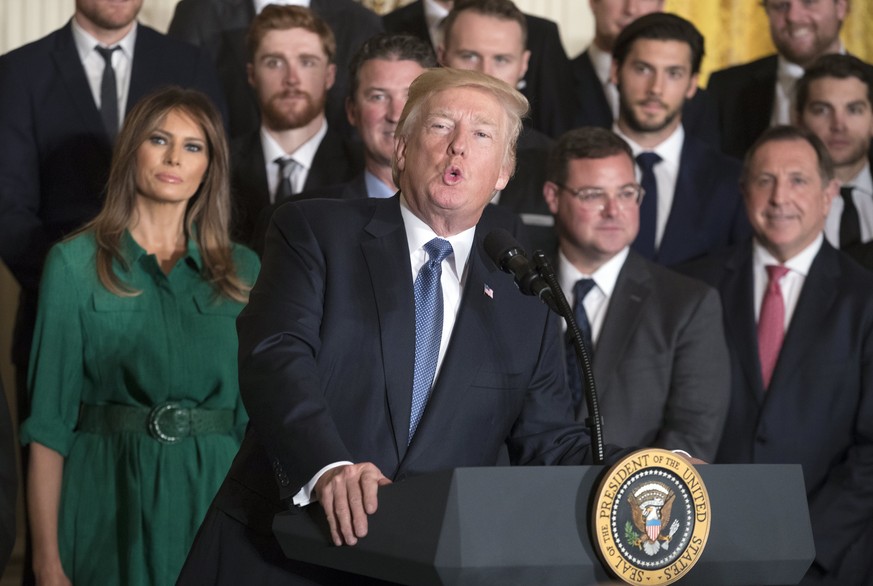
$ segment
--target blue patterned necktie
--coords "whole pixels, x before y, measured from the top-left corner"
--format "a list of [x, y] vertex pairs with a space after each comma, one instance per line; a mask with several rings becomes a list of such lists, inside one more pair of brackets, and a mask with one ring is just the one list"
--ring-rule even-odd
[[656, 178], [654, 172], [654, 166], [663, 160], [660, 156], [653, 152], [643, 152], [636, 156], [637, 163], [641, 171], [641, 184], [645, 193], [640, 206], [639, 232], [633, 244], [633, 249], [649, 260], [654, 260], [656, 253], [655, 239], [656, 235], [658, 200], [658, 194]]
[[[596, 285], [593, 279], [584, 278], [577, 281], [574, 287], [574, 315], [584, 342], [593, 361], [593, 347], [591, 326], [586, 313], [583, 302], [585, 297]], [[567, 371], [567, 378], [575, 408], [578, 410], [582, 403], [583, 393], [583, 386], [576, 357], [575, 350], [571, 336], [568, 331], [566, 349]]]
[[415, 323], [415, 355], [412, 398], [409, 433], [410, 444], [420, 421], [428, 399], [435, 374], [438, 360], [443, 324], [443, 299], [440, 279], [442, 271], [441, 264], [443, 260], [453, 253], [451, 243], [441, 238], [434, 238], [423, 246], [429, 260], [421, 268], [414, 282]]

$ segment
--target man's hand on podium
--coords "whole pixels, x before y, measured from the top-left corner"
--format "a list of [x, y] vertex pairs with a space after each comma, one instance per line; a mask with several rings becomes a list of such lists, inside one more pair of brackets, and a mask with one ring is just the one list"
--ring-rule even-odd
[[330, 469], [320, 477], [315, 486], [315, 493], [325, 512], [329, 525], [332, 539], [335, 545], [355, 545], [358, 539], [366, 536], [368, 528], [367, 516], [376, 512], [378, 504], [377, 493], [378, 487], [391, 484], [391, 480], [384, 476], [374, 464], [367, 462], [358, 464], [343, 465]]

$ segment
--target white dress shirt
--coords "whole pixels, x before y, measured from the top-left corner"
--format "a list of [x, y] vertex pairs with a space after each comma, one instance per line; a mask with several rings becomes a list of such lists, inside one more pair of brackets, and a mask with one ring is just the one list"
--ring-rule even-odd
[[368, 170], [365, 170], [364, 179], [368, 198], [374, 198], [385, 199], [393, 196], [396, 192], [393, 188], [386, 184]]
[[[101, 90], [103, 74], [106, 66], [106, 61], [96, 50], [96, 46], [105, 46], [87, 32], [79, 25], [74, 17], [71, 21], [72, 34], [79, 58], [83, 66], [92, 96], [99, 111], [101, 107]], [[116, 76], [119, 122], [119, 130], [124, 120], [128, 99], [137, 30], [137, 24], [134, 20], [133, 28], [120, 41], [112, 46], [120, 49], [113, 52], [111, 58], [113, 68]]]
[[[795, 88], [797, 83], [803, 76], [805, 71], [802, 66], [787, 61], [781, 54], [777, 56], [777, 71], [773, 108], [770, 122], [771, 126], [792, 124], [796, 117], [794, 105], [796, 103]], [[838, 53], [845, 54], [845, 48], [841, 45]]]
[[595, 348], [606, 317], [610, 301], [620, 273], [629, 253], [629, 247], [625, 247], [590, 275], [583, 274], [568, 260], [563, 251], [559, 251], [558, 260], [558, 271], [559, 283], [571, 308], [575, 302], [574, 286], [579, 279], [590, 278], [594, 280], [595, 285], [584, 298], [583, 305], [591, 327], [592, 341]]
[[[613, 130], [629, 144], [635, 157], [646, 151], [656, 152], [663, 160], [654, 166], [654, 171], [658, 192], [655, 243], [656, 250], [658, 249], [662, 240], [672, 207], [681, 160], [681, 156], [685, 135], [683, 126], [680, 124], [670, 136], [653, 149], [645, 149], [621, 132], [616, 123]], [[637, 180], [640, 181], [641, 173], [637, 165]]]
[[262, 125], [260, 133], [262, 147], [264, 155], [266, 174], [271, 203], [275, 203], [275, 195], [280, 183], [280, 170], [279, 164], [275, 162], [277, 158], [291, 157], [298, 163], [299, 167], [290, 177], [293, 193], [300, 193], [303, 189], [317, 151], [327, 131], [328, 126], [325, 120], [317, 133], [299, 147], [292, 153], [286, 153], [278, 143]]
[[[871, 178], [871, 171], [869, 161], [856, 177], [844, 184], [853, 188], [852, 199], [858, 211], [862, 242], [873, 240], [873, 178]], [[837, 195], [833, 200], [827, 217], [824, 230], [825, 236], [832, 245], [839, 248], [839, 231], [841, 218], [844, 207], [844, 202], [841, 196]]]
[[769, 280], [766, 269], [766, 265], [783, 265], [790, 270], [779, 281], [785, 309], [785, 330], [787, 330], [796, 307], [799, 297], [812, 263], [819, 251], [824, 240], [823, 235], [819, 235], [814, 241], [799, 253], [782, 264], [774, 257], [755, 239], [753, 246], [753, 270], [755, 321], [758, 322], [763, 301]]

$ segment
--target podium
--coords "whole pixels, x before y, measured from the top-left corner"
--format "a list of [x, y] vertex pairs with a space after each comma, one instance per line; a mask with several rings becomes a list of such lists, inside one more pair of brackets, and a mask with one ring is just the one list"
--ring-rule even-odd
[[[517, 467], [463, 468], [420, 476], [379, 489], [379, 510], [369, 518], [369, 535], [352, 547], [337, 547], [330, 543], [328, 525], [319, 506], [281, 513], [274, 518], [273, 529], [285, 554], [288, 558], [412, 586], [443, 585], [588, 585], [612, 580], [593, 549], [589, 520], [590, 500], [604, 471], [601, 466], [572, 467]], [[678, 583], [685, 585], [713, 585], [794, 584], [800, 581], [815, 556], [801, 467], [796, 465], [705, 465], [697, 468], [710, 496], [712, 519], [709, 540], [699, 560]]]

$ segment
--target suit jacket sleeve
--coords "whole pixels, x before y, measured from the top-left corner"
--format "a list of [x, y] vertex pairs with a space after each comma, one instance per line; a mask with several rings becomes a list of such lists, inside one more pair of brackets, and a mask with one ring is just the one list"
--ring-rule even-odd
[[273, 221], [267, 234], [268, 246], [256, 286], [251, 293], [249, 302], [238, 319], [240, 389], [251, 422], [263, 445], [268, 446], [271, 459], [295, 464], [284, 468], [289, 477], [292, 494], [307, 482], [325, 465], [334, 462], [355, 460], [341, 439], [323, 393], [316, 360], [321, 345], [320, 331], [325, 284], [325, 258], [304, 213], [296, 205], [286, 205], [281, 208], [282, 222]]
[[38, 285], [40, 260], [44, 257], [48, 247], [48, 238], [38, 214], [40, 207], [40, 170], [38, 146], [35, 139], [34, 119], [37, 113], [26, 89], [30, 86], [25, 81], [27, 74], [20, 65], [20, 60], [14, 60], [7, 57], [0, 58], [0, 122], [0, 140], [4, 146], [3, 154], [0, 158], [0, 255], [21, 285], [33, 289]]
[[816, 552], [816, 562], [830, 572], [838, 566], [842, 557], [873, 520], [873, 324], [867, 316], [868, 323], [860, 352], [860, 376], [861, 396], [855, 421], [854, 442], [848, 449], [844, 459], [829, 470], [827, 481], [814, 495], [810, 495], [809, 506]]
[[721, 305], [717, 291], [710, 289], [699, 300], [687, 321], [679, 332], [674, 355], [668, 401], [665, 408], [663, 425], [656, 444], [668, 449], [684, 449], [696, 457], [709, 461], [713, 461], [721, 437], [730, 398], [730, 369], [729, 356], [723, 329]]

